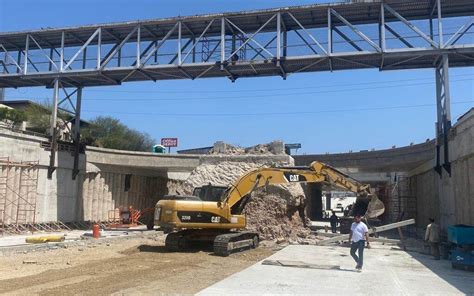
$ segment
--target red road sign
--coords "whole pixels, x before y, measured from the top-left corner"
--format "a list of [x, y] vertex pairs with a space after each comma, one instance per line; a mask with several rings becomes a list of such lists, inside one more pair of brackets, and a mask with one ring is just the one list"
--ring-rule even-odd
[[177, 147], [178, 145], [178, 138], [162, 138], [161, 141], [161, 145], [165, 146], [166, 147]]

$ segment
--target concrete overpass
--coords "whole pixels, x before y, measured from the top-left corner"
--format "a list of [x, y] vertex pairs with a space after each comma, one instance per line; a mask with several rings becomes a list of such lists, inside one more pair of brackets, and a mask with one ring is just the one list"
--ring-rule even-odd
[[296, 165], [307, 165], [316, 160], [326, 163], [339, 168], [356, 168], [362, 172], [408, 171], [417, 167], [433, 158], [435, 145], [434, 140], [423, 143], [397, 148], [370, 151], [366, 150], [357, 152], [326, 154], [294, 155]]

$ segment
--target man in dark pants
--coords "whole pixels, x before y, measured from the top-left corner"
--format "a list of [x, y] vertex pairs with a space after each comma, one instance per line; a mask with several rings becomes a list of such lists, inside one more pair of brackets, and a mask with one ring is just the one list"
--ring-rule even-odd
[[336, 215], [335, 211], [332, 211], [332, 214], [330, 218], [329, 217], [330, 221], [330, 222], [332, 233], [336, 233], [337, 231], [337, 225], [339, 221], [339, 219]]
[[[356, 269], [359, 273], [362, 271], [363, 263], [363, 254], [366, 242], [367, 244], [367, 248], [370, 248], [368, 229], [367, 225], [361, 221], [361, 216], [356, 214], [354, 221], [351, 226], [351, 232], [350, 230], [349, 240], [351, 243], [351, 248], [350, 253], [356, 262]], [[358, 251], [358, 255], [356, 255], [356, 251]]]

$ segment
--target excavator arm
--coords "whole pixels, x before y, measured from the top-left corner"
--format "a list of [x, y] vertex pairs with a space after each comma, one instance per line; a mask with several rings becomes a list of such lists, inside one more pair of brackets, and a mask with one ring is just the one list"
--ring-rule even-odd
[[229, 206], [232, 214], [236, 215], [240, 215], [249, 201], [252, 193], [255, 189], [269, 185], [273, 185], [293, 183], [322, 183], [327, 185], [356, 193], [358, 198], [357, 202], [365, 204], [363, 207], [365, 216], [371, 218], [381, 215], [384, 211], [384, 205], [371, 191], [370, 185], [361, 183], [347, 175], [328, 165], [315, 161], [308, 167], [285, 167], [263, 168], [254, 170], [244, 175], [231, 185], [224, 195], [220, 206]]

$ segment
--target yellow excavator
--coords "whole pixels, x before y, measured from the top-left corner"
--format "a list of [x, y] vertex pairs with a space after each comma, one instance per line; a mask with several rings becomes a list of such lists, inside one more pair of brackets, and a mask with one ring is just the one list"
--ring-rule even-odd
[[244, 230], [246, 226], [246, 218], [243, 212], [251, 197], [252, 193], [255, 189], [269, 185], [296, 183], [319, 183], [357, 193], [357, 199], [352, 211], [352, 215], [360, 215], [369, 218], [375, 218], [384, 212], [384, 205], [371, 190], [370, 185], [361, 183], [332, 167], [320, 162], [314, 162], [308, 167], [264, 167], [253, 170], [245, 174], [228, 187], [210, 185], [196, 188], [192, 196], [172, 195], [166, 196], [156, 204], [154, 218], [155, 224], [168, 233], [165, 243], [167, 250], [176, 251], [186, 249], [200, 242], [213, 242], [214, 254], [227, 257], [232, 251], [247, 248], [256, 248], [260, 242], [258, 233]]

